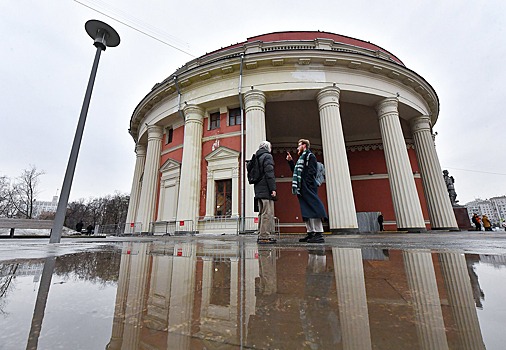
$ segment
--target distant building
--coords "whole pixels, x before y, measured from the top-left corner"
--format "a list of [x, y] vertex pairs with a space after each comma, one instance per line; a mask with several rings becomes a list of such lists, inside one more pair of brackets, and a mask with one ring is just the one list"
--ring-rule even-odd
[[492, 223], [499, 223], [506, 219], [506, 196], [501, 196], [497, 197], [493, 197], [485, 200], [478, 198], [473, 201], [467, 203], [465, 206], [467, 209], [470, 217], [475, 213], [479, 215], [487, 215]]
[[57, 209], [58, 201], [58, 196], [53, 196], [52, 201], [35, 201], [34, 203], [32, 215], [33, 218], [37, 218], [43, 213], [55, 213]]

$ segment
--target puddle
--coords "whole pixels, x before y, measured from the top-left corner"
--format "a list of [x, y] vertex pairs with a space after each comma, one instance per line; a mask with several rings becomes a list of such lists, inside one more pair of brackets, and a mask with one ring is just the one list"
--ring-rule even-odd
[[0, 349], [236, 349], [247, 348], [270, 349], [415, 349], [419, 348], [456, 349], [501, 349], [506, 342], [506, 305], [504, 299], [506, 284], [506, 256], [469, 254], [423, 250], [393, 250], [369, 248], [307, 247], [261, 247], [249, 242], [199, 240], [190, 242], [127, 242], [116, 246], [39, 259], [0, 261]]

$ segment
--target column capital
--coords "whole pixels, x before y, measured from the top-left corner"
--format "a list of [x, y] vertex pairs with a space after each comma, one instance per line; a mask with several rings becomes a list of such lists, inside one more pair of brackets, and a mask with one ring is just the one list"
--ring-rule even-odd
[[392, 113], [398, 113], [398, 98], [386, 98], [377, 103], [375, 107], [378, 114], [378, 117], [381, 118], [386, 115]]
[[137, 157], [141, 157], [146, 155], [146, 149], [147, 149], [146, 145], [142, 144], [136, 144], [135, 151]]
[[265, 111], [266, 98], [265, 93], [259, 90], [249, 90], [244, 93], [244, 97], [245, 107], [246, 112], [253, 109], [258, 109], [264, 111]]
[[163, 136], [163, 129], [161, 126], [155, 125], [148, 125], [147, 127], [148, 137], [148, 141], [155, 140], [161, 140]]
[[185, 124], [189, 123], [190, 122], [196, 122], [202, 124], [203, 124], [203, 121], [205, 110], [201, 107], [197, 105], [191, 104], [192, 105], [187, 105], [183, 108], [183, 112], [185, 116]]
[[431, 127], [431, 120], [429, 116], [423, 115], [421, 115], [416, 117], [411, 120], [411, 129], [413, 134], [416, 133], [423, 131], [429, 131], [430, 133]]
[[340, 89], [337, 87], [333, 86], [331, 87], [326, 87], [319, 91], [316, 97], [320, 109], [321, 109], [328, 106], [329, 105], [334, 105], [338, 107], [339, 107]]

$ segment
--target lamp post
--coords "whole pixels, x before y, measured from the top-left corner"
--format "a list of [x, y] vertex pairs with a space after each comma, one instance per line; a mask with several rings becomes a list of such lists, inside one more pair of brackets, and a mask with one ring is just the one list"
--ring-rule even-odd
[[74, 174], [88, 110], [94, 83], [100, 57], [101, 51], [103, 51], [108, 47], [114, 47], [118, 46], [120, 42], [120, 38], [118, 34], [112, 27], [105, 23], [97, 20], [88, 20], [85, 25], [85, 29], [88, 34], [94, 41], [94, 45], [96, 48], [96, 53], [92, 68], [80, 115], [72, 147], [56, 212], [49, 243], [59, 243], [61, 238], [62, 230], [66, 212], [69, 196]]

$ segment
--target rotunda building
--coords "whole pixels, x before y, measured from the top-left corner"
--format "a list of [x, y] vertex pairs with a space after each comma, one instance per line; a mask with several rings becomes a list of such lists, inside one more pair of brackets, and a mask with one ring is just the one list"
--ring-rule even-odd
[[390, 52], [372, 43], [332, 33], [300, 31], [263, 34], [204, 55], [187, 63], [154, 87], [137, 105], [130, 120], [130, 133], [136, 144], [136, 161], [127, 220], [127, 224], [142, 232], [164, 233], [170, 225], [201, 232], [236, 232], [238, 222], [244, 224], [255, 217], [253, 187], [245, 181], [245, 163], [256, 151], [262, 140], [272, 142], [278, 198], [274, 208], [281, 232], [305, 232], [296, 196], [291, 194], [291, 171], [285, 159], [287, 150], [296, 155], [297, 141], [302, 138], [311, 140], [311, 148], [326, 169], [326, 181], [319, 189], [319, 195], [326, 207], [329, 218], [327, 229], [334, 233], [344, 233], [376, 230], [378, 213], [383, 215], [385, 229], [413, 232], [458, 229], [434, 144], [432, 129], [439, 115], [439, 98], [430, 84]]

